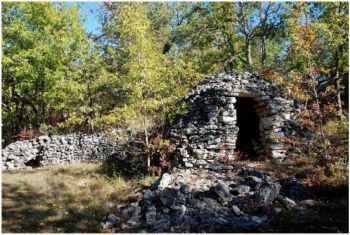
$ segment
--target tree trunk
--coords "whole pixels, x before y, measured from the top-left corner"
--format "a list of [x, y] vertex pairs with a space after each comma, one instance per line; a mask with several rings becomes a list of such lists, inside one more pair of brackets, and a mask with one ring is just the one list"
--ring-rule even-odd
[[342, 110], [341, 92], [340, 85], [339, 72], [337, 71], [336, 79], [335, 83], [336, 83], [337, 101], [338, 111], [338, 115], [340, 119], [341, 120], [345, 119], [344, 118]]
[[[148, 132], [146, 123], [146, 119], [145, 117], [143, 121], [144, 130], [145, 138], [145, 143], [147, 147], [149, 143], [148, 136]], [[151, 165], [151, 161], [150, 156], [147, 156], [147, 167], [148, 169]]]
[[261, 38], [262, 42], [261, 40], [262, 45], [261, 48], [261, 66], [264, 67], [266, 58], [267, 57], [266, 52], [266, 47], [265, 36], [262, 36]]
[[319, 99], [315, 83], [313, 81], [313, 91], [316, 99], [317, 109], [318, 113], [319, 111], [320, 117], [319, 123], [320, 127], [320, 132], [323, 144], [324, 144], [325, 157], [328, 158], [327, 142], [324, 134], [323, 127], [323, 114], [320, 106]]
[[247, 38], [246, 41], [246, 51], [245, 49], [246, 63], [247, 69], [250, 70], [251, 68], [252, 63], [251, 52], [251, 42], [249, 38]]

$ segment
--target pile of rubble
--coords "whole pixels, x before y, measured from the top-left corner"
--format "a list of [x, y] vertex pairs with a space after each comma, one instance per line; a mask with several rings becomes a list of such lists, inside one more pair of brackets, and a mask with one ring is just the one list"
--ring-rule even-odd
[[296, 182], [290, 181], [274, 181], [267, 173], [248, 167], [236, 167], [229, 171], [222, 173], [201, 169], [194, 169], [178, 170], [171, 174], [164, 174], [159, 182], [144, 191], [142, 199], [136, 202], [121, 206], [114, 213], [105, 217], [102, 223], [103, 227], [111, 227], [114, 231], [151, 232], [232, 232], [259, 231], [270, 222], [273, 215], [291, 209], [306, 210], [307, 196]]

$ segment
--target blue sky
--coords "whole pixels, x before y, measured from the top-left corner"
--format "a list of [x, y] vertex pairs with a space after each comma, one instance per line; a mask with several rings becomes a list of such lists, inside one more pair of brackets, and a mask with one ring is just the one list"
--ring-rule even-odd
[[67, 4], [68, 6], [73, 5], [78, 5], [83, 9], [79, 12], [82, 16], [85, 15], [86, 21], [85, 19], [84, 26], [86, 28], [87, 32], [91, 32], [96, 34], [100, 34], [100, 25], [97, 18], [94, 13], [90, 12], [92, 11], [96, 11], [99, 7], [98, 3], [96, 2], [67, 2]]

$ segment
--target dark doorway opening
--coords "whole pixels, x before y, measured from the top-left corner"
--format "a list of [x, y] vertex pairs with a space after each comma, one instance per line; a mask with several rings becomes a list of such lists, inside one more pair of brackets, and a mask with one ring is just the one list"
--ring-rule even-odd
[[237, 101], [235, 105], [237, 112], [237, 125], [239, 129], [236, 145], [236, 151], [239, 151], [240, 156], [243, 158], [255, 158], [259, 157], [259, 152], [261, 147], [260, 140], [259, 126], [260, 120], [258, 115], [255, 110], [254, 106], [256, 103], [253, 98], [245, 97], [237, 97]]

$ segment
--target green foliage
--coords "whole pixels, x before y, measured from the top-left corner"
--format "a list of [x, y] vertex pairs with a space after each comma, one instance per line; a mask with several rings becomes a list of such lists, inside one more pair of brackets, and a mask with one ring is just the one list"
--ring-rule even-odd
[[[107, 51], [118, 51], [117, 57], [119, 65], [116, 69], [118, 76], [117, 84], [124, 96], [119, 100], [119, 104], [115, 108], [112, 113], [115, 117], [115, 120], [128, 126], [134, 123], [144, 123], [141, 127], [146, 128], [146, 120], [151, 119], [155, 119], [164, 112], [164, 108], [171, 99], [169, 95], [169, 83], [165, 78], [166, 76], [167, 60], [161, 52], [161, 47], [157, 42], [154, 34], [151, 30], [151, 25], [149, 20], [145, 11], [145, 4], [136, 4], [132, 3], [118, 4], [117, 9], [111, 8], [115, 5], [106, 3], [106, 7], [109, 7], [111, 18], [105, 21], [103, 26], [106, 32], [113, 30], [118, 33], [118, 45], [114, 47], [109, 47]], [[109, 20], [117, 20], [117, 26], [109, 24]]]
[[[316, 138], [305, 152], [311, 156], [345, 156], [347, 152], [344, 136], [349, 135], [344, 130], [348, 125], [338, 120], [344, 120], [345, 87], [348, 75], [348, 3], [342, 2], [321, 3], [235, 2], [220, 3], [216, 2], [152, 3], [131, 2], [127, 3], [104, 2], [99, 12], [102, 28], [102, 35], [90, 35], [92, 40], [88, 39], [79, 15], [79, 8], [55, 3], [13, 3], [7, 2], [2, 5], [3, 28], [2, 63], [3, 136], [7, 143], [22, 131], [33, 129], [46, 133], [60, 134], [65, 132], [110, 130], [122, 128], [143, 137], [148, 149], [152, 149], [159, 132], [164, 132], [165, 118], [172, 122], [185, 113], [188, 107], [179, 101], [188, 91], [205, 77], [224, 70], [251, 71], [259, 72], [266, 79], [277, 83], [283, 95], [297, 99], [302, 105], [302, 112], [297, 123], [316, 133]], [[338, 139], [334, 130], [338, 130], [342, 137]], [[143, 158], [152, 158], [153, 154], [149, 154]], [[124, 132], [118, 137], [127, 137]]]
[[167, 113], [167, 119], [168, 119], [170, 123], [172, 123], [178, 119], [186, 114], [189, 109], [189, 105], [187, 103], [183, 102], [178, 102], [180, 103], [175, 104], [171, 112]]
[[51, 107], [57, 112], [62, 112], [66, 113], [66, 117], [62, 122], [57, 124], [61, 127], [80, 126], [84, 126], [88, 125], [92, 131], [97, 129], [101, 129], [109, 124], [102, 116], [106, 114], [113, 109], [116, 102], [112, 99], [113, 95], [113, 86], [115, 82], [114, 76], [107, 72], [105, 68], [101, 66], [103, 62], [101, 57], [95, 54], [93, 54], [84, 59], [84, 66], [79, 68], [75, 72], [75, 76], [68, 77], [65, 79], [58, 81], [50, 92], [45, 93], [45, 97], [48, 102], [49, 107]]
[[44, 94], [52, 92], [56, 83], [60, 80], [75, 75], [75, 71], [81, 64], [81, 59], [88, 51], [88, 45], [84, 30], [79, 15], [79, 9], [76, 7], [65, 7], [59, 4], [47, 3], [13, 3], [7, 2], [2, 4], [2, 36], [3, 40], [2, 47], [2, 63], [3, 125], [4, 123], [3, 131], [5, 138], [10, 138], [24, 128], [36, 128], [42, 123], [47, 122], [50, 116]]

